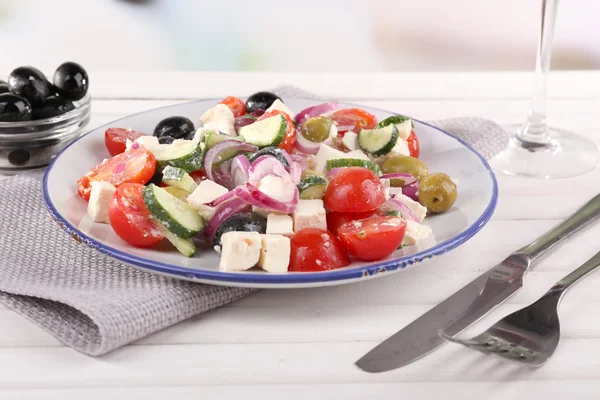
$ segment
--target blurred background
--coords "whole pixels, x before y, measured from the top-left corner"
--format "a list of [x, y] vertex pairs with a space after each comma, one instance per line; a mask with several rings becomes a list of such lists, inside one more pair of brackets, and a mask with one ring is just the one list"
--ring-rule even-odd
[[[352, 72], [420, 70], [533, 70], [540, 20], [540, 0], [265, 0], [16, 0], [0, 0], [0, 74], [6, 74], [18, 65], [33, 65], [43, 70], [52, 70], [65, 60], [77, 61], [90, 70], [155, 70], [282, 71], [298, 72], [327, 71]], [[560, 2], [552, 65], [553, 69], [600, 69], [600, 47], [599, 0], [569, 0]]]

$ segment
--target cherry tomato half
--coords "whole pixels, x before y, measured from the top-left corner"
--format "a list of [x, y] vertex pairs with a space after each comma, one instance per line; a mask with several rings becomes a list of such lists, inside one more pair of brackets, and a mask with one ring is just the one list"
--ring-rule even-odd
[[[341, 109], [334, 112], [331, 117], [338, 127], [338, 134], [342, 134], [349, 130], [351, 130], [357, 133], [362, 129], [373, 129], [377, 123], [377, 120], [375, 116], [360, 108], [349, 108], [345, 109]], [[348, 129], [349, 127], [353, 127], [352, 129]]]
[[379, 208], [374, 210], [363, 212], [335, 212], [331, 211], [327, 212], [327, 227], [329, 231], [337, 235], [339, 227], [348, 222], [367, 218], [375, 214], [380, 215], [384, 214]]
[[290, 153], [295, 148], [296, 134], [297, 134], [294, 122], [288, 114], [282, 111], [278, 110], [273, 110], [263, 114], [256, 120], [258, 121], [263, 120], [267, 118], [272, 117], [276, 115], [282, 115], [285, 117], [287, 124], [287, 130], [285, 136], [283, 140], [278, 147], [283, 149]]
[[105, 145], [108, 151], [111, 156], [115, 156], [122, 153], [126, 151], [126, 143], [127, 139], [133, 141], [138, 138], [145, 135], [144, 133], [136, 131], [120, 128], [108, 128], [105, 133]]
[[162, 241], [164, 237], [158, 228], [154, 225], [150, 219], [151, 214], [144, 202], [142, 192], [144, 185], [135, 183], [124, 183], [118, 187], [115, 193], [109, 209], [109, 218], [112, 228], [119, 237], [131, 245], [138, 247], [150, 247]]
[[199, 170], [189, 173], [190, 177], [195, 181], [195, 183], [199, 185], [201, 182], [207, 179], [208, 179], [205, 171], [204, 168], [199, 169]]
[[337, 237], [328, 231], [316, 228], [305, 228], [295, 233], [291, 238], [291, 250], [289, 271], [301, 272], [330, 270], [344, 267], [350, 264], [349, 256], [341, 243]]
[[86, 200], [89, 200], [92, 181], [106, 181], [117, 187], [121, 184], [126, 183], [133, 183], [146, 184], [153, 176], [156, 169], [156, 160], [153, 154], [144, 148], [133, 149], [117, 155], [98, 165], [81, 177], [77, 182], [79, 195]]
[[388, 216], [374, 215], [365, 219], [347, 222], [340, 227], [338, 231], [340, 240], [349, 253], [364, 261], [373, 261], [380, 260], [390, 255], [399, 247], [403, 240], [406, 229], [406, 222], [403, 218]]
[[240, 98], [233, 96], [228, 96], [218, 104], [224, 104], [228, 106], [233, 113], [235, 118], [246, 114], [246, 109], [245, 104]]
[[364, 212], [373, 210], [380, 206], [386, 202], [385, 193], [385, 189], [379, 178], [369, 169], [358, 167], [348, 167], [336, 174], [330, 181], [327, 187], [324, 202], [329, 210], [339, 212]]
[[407, 139], [407, 141], [411, 157], [418, 158], [420, 154], [420, 146], [418, 138], [413, 130]]

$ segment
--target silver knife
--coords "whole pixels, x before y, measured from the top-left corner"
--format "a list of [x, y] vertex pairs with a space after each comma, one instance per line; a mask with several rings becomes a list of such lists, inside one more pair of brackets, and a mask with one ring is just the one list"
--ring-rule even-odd
[[523, 276], [541, 256], [563, 240], [592, 223], [600, 217], [600, 194], [593, 198], [566, 220], [528, 245], [514, 252], [502, 262], [480, 276], [373, 349], [356, 362], [357, 366], [366, 372], [384, 372], [404, 366], [426, 355], [447, 341], [439, 335], [442, 330], [448, 337], [454, 337], [477, 321], [520, 289], [523, 284]]

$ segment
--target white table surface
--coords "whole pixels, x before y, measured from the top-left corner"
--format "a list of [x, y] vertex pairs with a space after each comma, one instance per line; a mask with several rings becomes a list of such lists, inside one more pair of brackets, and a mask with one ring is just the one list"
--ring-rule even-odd
[[[249, 399], [253, 398], [318, 399], [433, 399], [454, 398], [503, 399], [514, 398], [541, 399], [600, 398], [600, 274], [589, 277], [566, 296], [560, 311], [564, 335], [555, 355], [543, 368], [531, 370], [501, 361], [449, 344], [423, 359], [401, 369], [381, 374], [366, 374], [352, 365], [361, 355], [492, 266], [569, 215], [600, 189], [600, 169], [583, 176], [561, 181], [545, 181], [499, 176], [500, 198], [495, 216], [479, 234], [455, 251], [408, 270], [379, 279], [344, 286], [301, 290], [266, 290], [222, 308], [181, 323], [101, 358], [91, 358], [71, 350], [25, 319], [0, 306], [0, 399], [128, 399], [133, 396], [148, 399]], [[92, 73], [93, 114], [91, 128], [145, 109], [201, 98], [221, 98], [227, 95], [245, 95], [281, 84], [292, 84], [331, 98], [392, 110], [424, 120], [475, 114], [501, 123], [522, 122], [527, 111], [532, 74], [518, 73], [276, 74], [210, 73]], [[574, 130], [600, 144], [600, 72], [555, 72], [550, 77], [548, 117], [550, 124]], [[599, 251], [600, 225], [595, 225], [557, 248], [526, 277], [524, 288], [464, 335], [478, 333], [506, 314], [535, 300], [555, 281]]]

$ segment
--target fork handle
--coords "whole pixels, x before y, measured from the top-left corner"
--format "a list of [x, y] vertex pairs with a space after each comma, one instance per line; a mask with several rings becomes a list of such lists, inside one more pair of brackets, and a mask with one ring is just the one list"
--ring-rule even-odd
[[600, 194], [594, 197], [567, 219], [546, 233], [530, 244], [516, 251], [514, 255], [523, 256], [530, 264], [557, 244], [583, 228], [589, 225], [600, 217]]
[[580, 280], [595, 270], [600, 266], [600, 252], [598, 252], [590, 259], [578, 268], [563, 278], [555, 284], [551, 290], [557, 290], [563, 292], [563, 293], [572, 286], [574, 285]]

